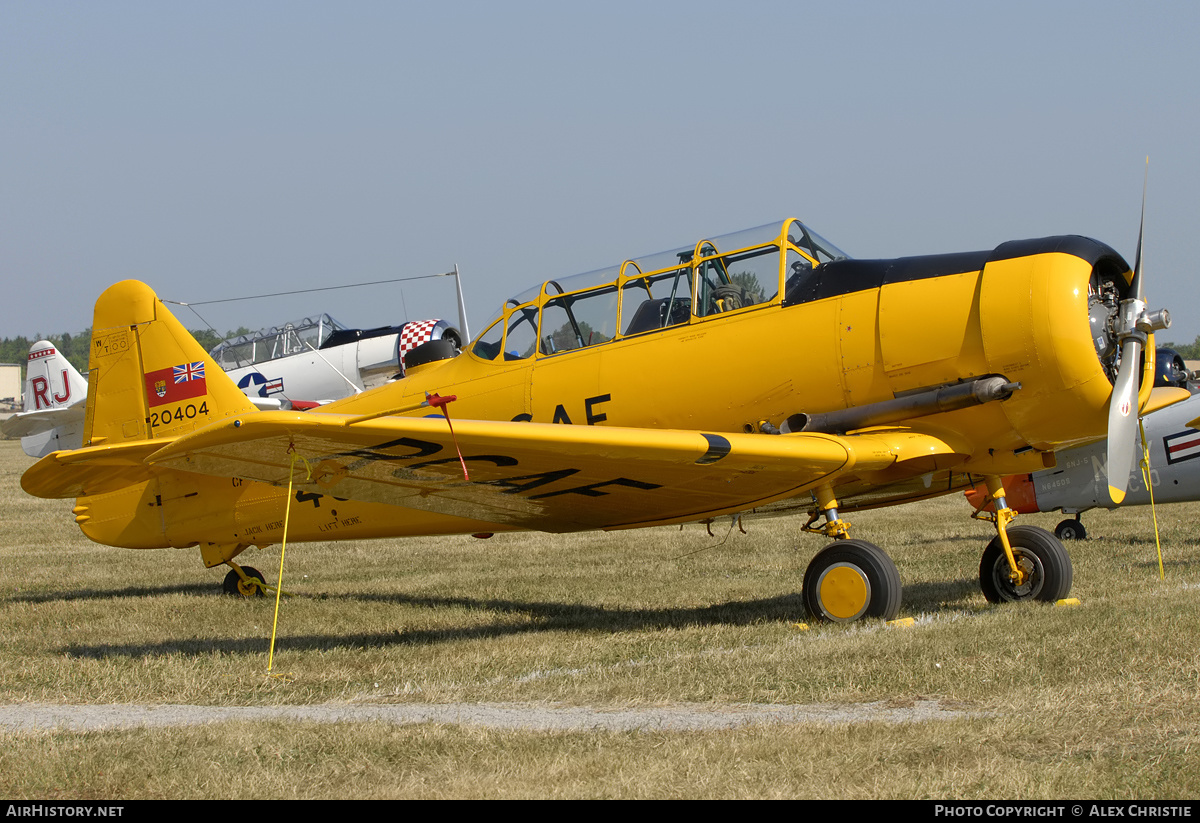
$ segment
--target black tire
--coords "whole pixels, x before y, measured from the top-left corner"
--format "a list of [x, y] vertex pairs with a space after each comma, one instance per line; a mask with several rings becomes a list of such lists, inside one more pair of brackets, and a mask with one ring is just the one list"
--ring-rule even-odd
[[1087, 531], [1084, 525], [1080, 520], [1072, 518], [1063, 521], [1058, 524], [1054, 531], [1055, 536], [1061, 541], [1078, 540], [1085, 540], [1087, 537]]
[[850, 622], [864, 618], [896, 619], [901, 603], [901, 584], [898, 570], [889, 557], [878, 547], [865, 541], [851, 539], [834, 542], [819, 552], [809, 564], [804, 577], [803, 598], [810, 615], [817, 620], [835, 622]]
[[[226, 576], [223, 582], [223, 590], [225, 594], [244, 597], [265, 597], [264, 587], [256, 585], [248, 585], [244, 583], [236, 570], [231, 570]], [[248, 566], [243, 566], [242, 571], [246, 576], [265, 583], [265, 577], [258, 570]]]
[[1011, 570], [999, 536], [995, 537], [988, 545], [983, 554], [980, 567], [980, 585], [986, 599], [993, 603], [1012, 602], [1031, 599], [1048, 602], [1054, 602], [1067, 596], [1071, 587], [1073, 574], [1071, 560], [1063, 544], [1046, 530], [1031, 526], [1016, 526], [1005, 530], [1016, 561], [1029, 575], [1026, 582], [1020, 587], [1015, 586], [1010, 577]]

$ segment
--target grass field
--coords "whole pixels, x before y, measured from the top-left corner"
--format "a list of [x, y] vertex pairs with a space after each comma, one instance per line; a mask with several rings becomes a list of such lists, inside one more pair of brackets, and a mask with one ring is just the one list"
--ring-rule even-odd
[[[219, 594], [223, 570], [204, 570], [196, 549], [134, 552], [90, 544], [71, 520], [72, 501], [37, 501], [19, 490], [19, 476], [30, 463], [15, 442], [0, 442], [0, 704], [168, 704], [235, 705], [502, 702], [608, 708], [761, 704], [905, 705], [927, 697], [963, 711], [956, 719], [917, 723], [802, 723], [695, 732], [499, 730], [449, 724], [262, 722], [84, 732], [0, 732], [0, 796], [39, 798], [463, 797], [1184, 798], [1200, 794], [1200, 550], [1194, 526], [1200, 503], [1160, 507], [1166, 579], [1160, 582], [1149, 509], [1086, 514], [1091, 540], [1073, 546], [1076, 607], [986, 604], [976, 582], [980, 552], [992, 533], [973, 519], [961, 497], [849, 516], [857, 536], [885, 547], [901, 570], [908, 629], [872, 623], [801, 630], [798, 591], [806, 563], [825, 541], [799, 532], [799, 520], [750, 520], [747, 536], [718, 523], [711, 538], [702, 526], [566, 536], [512, 535], [289, 546], [279, 632], [274, 677], [266, 677], [273, 599], [239, 600]], [[241, 559], [275, 577], [278, 549], [247, 553]], [[1019, 520], [1051, 528], [1061, 516], [1040, 514]]]

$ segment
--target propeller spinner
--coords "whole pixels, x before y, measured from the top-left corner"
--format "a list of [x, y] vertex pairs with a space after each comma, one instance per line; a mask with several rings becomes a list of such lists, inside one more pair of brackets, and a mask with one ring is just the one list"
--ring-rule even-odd
[[1108, 490], [1113, 503], [1119, 504], [1124, 498], [1133, 464], [1138, 428], [1138, 403], [1141, 375], [1141, 356], [1150, 333], [1170, 327], [1170, 317], [1166, 309], [1147, 313], [1142, 280], [1144, 221], [1146, 186], [1145, 182], [1133, 280], [1130, 287], [1131, 296], [1121, 301], [1118, 312], [1113, 319], [1115, 336], [1121, 351], [1121, 358], [1110, 401], [1107, 444]]

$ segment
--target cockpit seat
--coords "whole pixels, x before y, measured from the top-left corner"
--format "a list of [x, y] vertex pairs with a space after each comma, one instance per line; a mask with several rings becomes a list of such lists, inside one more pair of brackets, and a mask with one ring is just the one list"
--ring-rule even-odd
[[[656, 329], [687, 322], [690, 312], [690, 299], [684, 298], [675, 298], [673, 304], [670, 298], [645, 300], [638, 308], [624, 334], [631, 335]], [[668, 304], [671, 304], [670, 317], [667, 317]]]

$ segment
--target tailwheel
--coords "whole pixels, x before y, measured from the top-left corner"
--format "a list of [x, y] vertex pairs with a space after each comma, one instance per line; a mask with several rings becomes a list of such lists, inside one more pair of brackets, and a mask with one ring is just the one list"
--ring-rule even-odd
[[249, 580], [243, 578], [236, 569], [231, 570], [226, 576], [223, 582], [223, 591], [227, 594], [245, 597], [265, 597], [265, 577], [257, 569], [247, 566], [241, 566], [241, 571]]
[[847, 539], [831, 543], [816, 555], [806, 570], [803, 587], [804, 603], [814, 619], [836, 622], [849, 622], [867, 617], [891, 620], [897, 617], [901, 603], [901, 585], [898, 571], [889, 557], [878, 547], [866, 541]]
[[1012, 526], [1005, 531], [1021, 574], [1019, 579], [1015, 579], [999, 536], [993, 539], [984, 551], [980, 567], [980, 583], [985, 599], [994, 603], [1033, 600], [1053, 602], [1066, 597], [1071, 587], [1073, 574], [1071, 560], [1063, 544], [1046, 530], [1031, 526]]
[[1054, 531], [1055, 536], [1061, 541], [1074, 540], [1083, 540], [1087, 538], [1087, 531], [1082, 521], [1076, 518], [1072, 518], [1061, 521], [1056, 527]]

